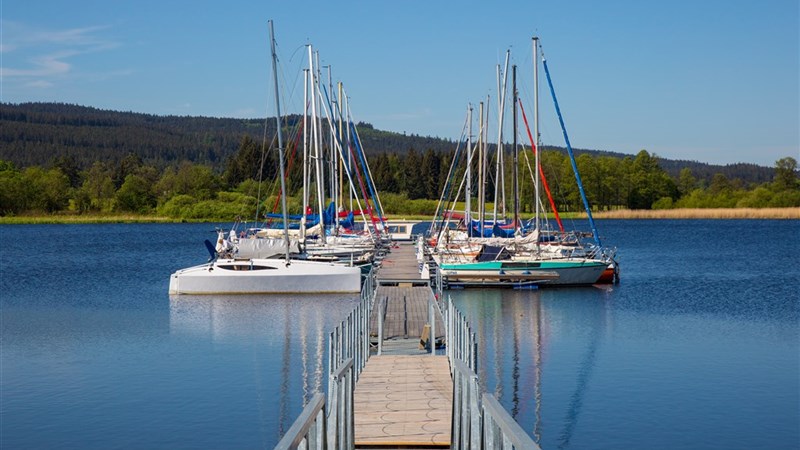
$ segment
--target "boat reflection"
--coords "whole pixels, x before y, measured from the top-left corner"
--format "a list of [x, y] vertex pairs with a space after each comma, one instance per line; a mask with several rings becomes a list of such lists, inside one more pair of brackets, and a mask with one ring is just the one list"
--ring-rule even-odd
[[209, 339], [213, 342], [234, 348], [250, 360], [258, 385], [269, 384], [280, 387], [279, 398], [265, 399], [266, 404], [278, 402], [277, 411], [280, 423], [280, 434], [291, 424], [299, 402], [303, 407], [317, 391], [324, 391], [327, 360], [327, 336], [358, 303], [358, 295], [338, 294], [316, 295], [226, 295], [208, 296], [178, 295], [170, 296], [170, 333], [177, 336], [200, 339]]
[[274, 341], [293, 337], [306, 339], [309, 333], [319, 332], [340, 320], [356, 306], [359, 294], [331, 294], [325, 295], [315, 294], [313, 295], [178, 295], [170, 296], [170, 331], [174, 333], [207, 335], [215, 339], [222, 339], [244, 335]]
[[[543, 397], [565, 396], [549, 406], [548, 413], [552, 425], [553, 417], [561, 417], [559, 431], [549, 427], [550, 440], [555, 439], [562, 448], [569, 446], [574, 429], [580, 417], [585, 393], [589, 389], [603, 336], [613, 324], [606, 303], [610, 291], [588, 287], [568, 290], [556, 289], [527, 291], [511, 290], [451, 291], [458, 308], [467, 316], [478, 342], [478, 374], [482, 389], [495, 395], [517, 421], [530, 432], [536, 442], [542, 442]], [[558, 364], [574, 367], [574, 371], [555, 374], [548, 370], [549, 360], [558, 360]], [[587, 308], [587, 297], [591, 298], [593, 307]]]

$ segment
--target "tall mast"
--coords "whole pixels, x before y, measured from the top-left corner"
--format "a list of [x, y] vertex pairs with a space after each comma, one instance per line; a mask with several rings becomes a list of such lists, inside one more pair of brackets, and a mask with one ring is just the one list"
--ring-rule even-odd
[[[338, 158], [335, 157], [335, 149], [336, 141], [334, 128], [330, 126], [329, 161], [329, 191], [333, 202], [335, 206], [334, 213], [334, 228], [332, 231], [332, 235], [338, 234], [338, 227], [339, 223], [337, 210], [339, 205], [339, 201], [337, 188], [336, 162]], [[327, 64], [328, 80], [328, 103], [330, 103], [331, 115], [330, 119], [331, 123], [335, 123], [335, 106], [336, 101], [333, 96], [332, 85], [332, 66]]]
[[277, 67], [277, 58], [275, 45], [273, 21], [269, 20], [271, 47], [271, 51], [273, 67], [273, 72], [276, 112], [277, 135], [279, 159], [279, 174], [281, 182], [281, 194], [283, 222], [285, 245], [285, 262], [287, 266], [290, 264], [290, 256], [289, 252], [290, 244], [288, 228], [288, 221], [286, 196], [287, 196], [285, 179], [284, 154], [281, 126], [281, 117], [278, 82]]
[[[337, 100], [339, 144], [344, 146], [343, 113], [343, 87], [341, 81], [337, 83]], [[343, 207], [345, 203], [344, 200], [344, 162], [342, 158], [337, 158], [338, 164], [338, 181], [339, 179], [337, 194], [341, 206]], [[345, 154], [349, 154], [349, 148], [346, 147], [342, 149]], [[349, 165], [347, 167], [349, 171]]]
[[[535, 205], [535, 229], [538, 235], [540, 228], [540, 204], [539, 200], [540, 170], [540, 155], [541, 149], [540, 145], [539, 122], [539, 101], [538, 97], [539, 91], [538, 68], [538, 37], [532, 37], [533, 43], [534, 87], [534, 129], [535, 163], [534, 201]], [[538, 237], [536, 246], [538, 246]]]
[[[348, 183], [349, 187], [348, 191], [349, 195], [349, 210], [353, 211], [353, 191], [355, 187], [350, 178], [352, 175], [355, 162], [352, 157], [351, 150], [353, 144], [351, 140], [351, 132], [352, 134], [349, 104], [349, 98], [343, 90], [344, 104], [345, 106], [343, 112], [345, 116], [346, 130], [346, 148], [348, 172]], [[365, 223], [365, 228], [369, 230], [369, 228]]]
[[467, 148], [467, 158], [466, 156], [467, 163], [465, 181], [466, 184], [465, 189], [465, 211], [464, 220], [467, 227], [467, 232], [468, 236], [472, 236], [471, 213], [471, 198], [472, 192], [471, 188], [472, 174], [472, 113], [473, 109], [471, 103], [468, 106], [468, 125]]
[[512, 174], [514, 202], [514, 225], [515, 233], [519, 232], [520, 228], [519, 221], [519, 197], [518, 174], [518, 159], [517, 136], [517, 99], [516, 76], [517, 65], [512, 65], [512, 96], [513, 100], [512, 105], [513, 110], [512, 114], [513, 120], [513, 170]]
[[478, 213], [479, 226], [478, 227], [480, 233], [480, 237], [482, 237], [483, 207], [483, 130], [484, 126], [483, 119], [483, 108], [484, 102], [479, 102], [479, 128], [478, 143], [477, 147], [478, 151], [478, 181], [477, 185]]
[[484, 222], [486, 214], [485, 206], [486, 192], [488, 173], [487, 161], [488, 157], [488, 138], [489, 110], [488, 106], [490, 103], [490, 96], [487, 94], [485, 113], [485, 118], [482, 133], [483, 144], [481, 165], [482, 169], [481, 189], [480, 208], [480, 227], [481, 237], [484, 237]]
[[[505, 216], [505, 194], [504, 181], [503, 160], [504, 153], [503, 136], [503, 123], [505, 103], [507, 79], [508, 65], [511, 50], [507, 50], [506, 54], [505, 65], [501, 75], [499, 65], [497, 69], [498, 72], [497, 77], [499, 97], [498, 102], [499, 109], [498, 124], [497, 161], [495, 183], [495, 194], [493, 214], [493, 222], [497, 223], [497, 211], [498, 197], [502, 196], [502, 212]], [[503, 79], [501, 84], [501, 76]]]
[[319, 122], [316, 108], [318, 96], [318, 84], [319, 74], [315, 71], [314, 64], [314, 53], [311, 45], [308, 46], [310, 80], [311, 86], [312, 132], [314, 143], [314, 153], [317, 195], [318, 199], [318, 211], [320, 228], [322, 229], [321, 236], [322, 243], [326, 243], [325, 232], [323, 220], [323, 206], [324, 202], [323, 191], [324, 187], [323, 182], [321, 150], [320, 131], [321, 126]]
[[309, 156], [308, 141], [309, 135], [307, 126], [308, 110], [309, 69], [303, 69], [304, 81], [304, 90], [303, 113], [302, 123], [303, 131], [303, 172], [302, 211], [300, 233], [301, 231], [301, 241], [304, 245], [305, 240], [307, 217], [307, 210], [309, 203], [309, 195], [308, 191], [309, 177]]

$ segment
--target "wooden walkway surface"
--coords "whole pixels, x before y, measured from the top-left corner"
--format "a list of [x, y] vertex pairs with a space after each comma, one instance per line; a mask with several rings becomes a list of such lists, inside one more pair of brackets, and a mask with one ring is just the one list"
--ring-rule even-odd
[[391, 446], [406, 447], [419, 446], [423, 447], [438, 446], [449, 447], [451, 430], [452, 384], [447, 356], [413, 355], [381, 355], [370, 358], [358, 381], [355, 391], [355, 446]]
[[395, 245], [387, 256], [382, 261], [377, 277], [379, 285], [389, 283], [389, 284], [410, 283], [427, 283], [428, 279], [423, 279], [420, 275], [419, 264], [416, 257], [416, 248], [414, 244], [410, 242], [404, 242]]
[[[426, 286], [378, 286], [376, 294], [376, 302], [385, 302], [386, 307], [384, 321], [384, 339], [391, 339], [404, 338], [408, 339], [421, 337], [425, 325], [429, 323], [429, 306], [428, 302], [432, 294], [431, 289]], [[375, 308], [370, 319], [370, 332], [372, 336], [378, 336], [378, 308]], [[436, 336], [441, 338], [444, 334], [443, 322], [440, 314], [436, 314]]]
[[[375, 301], [386, 301], [384, 328], [384, 354], [371, 356], [359, 378], [354, 393], [355, 443], [356, 447], [398, 447], [413, 448], [450, 447], [452, 397], [453, 386], [447, 356], [433, 356], [418, 347], [424, 326], [428, 321], [428, 301], [433, 293], [425, 280], [420, 277], [413, 244], [402, 243], [386, 257], [378, 274], [378, 289]], [[371, 334], [377, 337], [377, 313], [379, 309], [375, 307], [371, 321]], [[445, 334], [441, 316], [437, 314], [436, 331], [437, 337]]]

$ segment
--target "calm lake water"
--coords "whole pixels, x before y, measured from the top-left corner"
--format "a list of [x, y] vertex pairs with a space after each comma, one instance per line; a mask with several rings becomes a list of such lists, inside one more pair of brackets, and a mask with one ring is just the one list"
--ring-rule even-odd
[[[485, 389], [493, 393], [543, 448], [796, 448], [800, 447], [800, 269], [800, 224], [796, 221], [599, 221], [605, 243], [619, 247], [623, 281], [617, 286], [532, 290], [447, 290], [471, 322], [479, 341], [479, 372]], [[213, 224], [133, 225], [64, 225], [0, 226], [0, 303], [2, 340], [0, 374], [0, 448], [272, 448], [313, 392], [325, 388], [326, 336], [358, 301], [352, 296], [168, 297], [168, 277], [173, 270], [205, 261], [203, 239], [212, 237]]]

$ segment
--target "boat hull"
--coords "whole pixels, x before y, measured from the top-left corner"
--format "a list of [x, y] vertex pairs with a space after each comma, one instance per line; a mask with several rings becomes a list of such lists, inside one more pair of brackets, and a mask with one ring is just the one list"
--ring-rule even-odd
[[294, 260], [287, 266], [283, 259], [253, 259], [251, 260], [218, 260], [214, 262], [176, 271], [170, 276], [169, 295], [186, 294], [280, 294], [303, 293], [360, 293], [361, 281], [361, 268], [319, 262]]
[[507, 284], [512, 286], [524, 281], [530, 284], [547, 285], [590, 285], [596, 283], [608, 266], [607, 263], [591, 260], [557, 260], [553, 261], [537, 261], [523, 262], [495, 261], [451, 264], [445, 263], [439, 264], [442, 275], [446, 282], [468, 285], [473, 284], [477, 285], [491, 283], [497, 285]]

